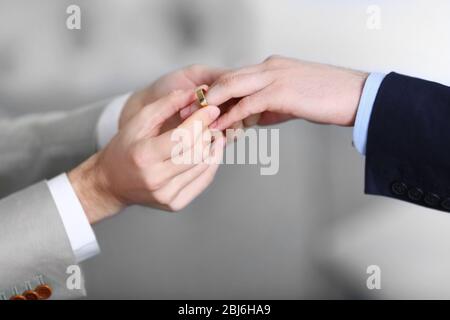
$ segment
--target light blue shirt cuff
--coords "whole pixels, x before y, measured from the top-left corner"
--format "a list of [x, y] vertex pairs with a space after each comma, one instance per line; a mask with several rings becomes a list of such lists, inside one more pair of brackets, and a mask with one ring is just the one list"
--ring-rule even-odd
[[369, 123], [372, 111], [377, 94], [383, 80], [386, 74], [376, 73], [371, 73], [368, 77], [365, 83], [358, 108], [355, 121], [355, 125], [353, 131], [353, 144], [360, 154], [365, 155], [366, 153], [366, 147]]

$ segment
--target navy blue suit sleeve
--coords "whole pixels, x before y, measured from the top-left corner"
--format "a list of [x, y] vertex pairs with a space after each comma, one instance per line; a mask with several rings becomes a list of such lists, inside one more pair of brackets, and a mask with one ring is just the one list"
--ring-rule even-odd
[[365, 176], [365, 193], [392, 197], [428, 207], [445, 211], [450, 211], [450, 87], [435, 83], [390, 72], [384, 79], [378, 92], [370, 120], [367, 139]]

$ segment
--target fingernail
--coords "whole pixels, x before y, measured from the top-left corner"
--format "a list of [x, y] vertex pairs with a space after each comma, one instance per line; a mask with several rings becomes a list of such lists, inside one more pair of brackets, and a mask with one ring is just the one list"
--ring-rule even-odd
[[190, 114], [190, 107], [187, 107], [183, 109], [180, 112], [180, 116], [183, 120], [184, 119]]
[[214, 106], [210, 106], [208, 112], [211, 120], [213, 120], [217, 118], [220, 114], [220, 110], [219, 108]]

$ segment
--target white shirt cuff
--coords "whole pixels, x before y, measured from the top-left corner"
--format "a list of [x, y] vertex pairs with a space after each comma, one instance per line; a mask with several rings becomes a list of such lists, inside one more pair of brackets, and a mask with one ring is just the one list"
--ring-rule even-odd
[[64, 173], [46, 182], [47, 183], [60, 215], [77, 263], [79, 263], [100, 253], [100, 249], [94, 233], [80, 202], [66, 174]]
[[108, 104], [102, 113], [99, 119], [97, 126], [97, 146], [99, 150], [104, 148], [111, 140], [117, 133], [119, 129], [119, 121], [121, 113], [127, 101], [131, 95], [131, 93], [128, 93], [121, 96], [117, 97]]

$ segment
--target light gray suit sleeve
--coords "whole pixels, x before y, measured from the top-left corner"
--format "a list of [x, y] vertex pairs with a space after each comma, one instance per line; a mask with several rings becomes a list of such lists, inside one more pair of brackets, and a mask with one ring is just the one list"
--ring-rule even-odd
[[[69, 170], [87, 158], [96, 151], [96, 128], [99, 117], [107, 102], [103, 102], [87, 107], [67, 112], [57, 112], [39, 115], [31, 115], [14, 119], [0, 119], [0, 197], [8, 196], [0, 200], [0, 294], [4, 293], [4, 298], [8, 298], [14, 294], [14, 287], [20, 293], [27, 289], [27, 285], [33, 288], [39, 284], [39, 276], [54, 289], [52, 299], [70, 299], [85, 296], [83, 278], [77, 279], [77, 269], [72, 269], [73, 274], [67, 274], [67, 267], [75, 265], [75, 258], [60, 216], [46, 182], [42, 181], [30, 186], [31, 184]], [[68, 279], [72, 286], [66, 285]]]
[[91, 155], [96, 152], [96, 128], [99, 116], [108, 102], [101, 102], [90, 106], [66, 112], [53, 112], [45, 114], [34, 114], [12, 119], [0, 119], [0, 198], [43, 179], [47, 179], [73, 168]]
[[66, 284], [71, 274], [66, 273], [68, 267], [76, 264], [71, 246], [53, 199], [47, 186], [46, 182], [41, 182], [5, 198], [0, 201], [0, 291], [7, 300], [14, 295], [14, 287], [18, 293], [23, 293], [29, 284], [33, 290], [39, 283], [39, 277], [54, 290], [51, 299], [70, 299], [83, 297], [85, 293], [83, 277], [79, 273], [78, 287], [69, 289]]

